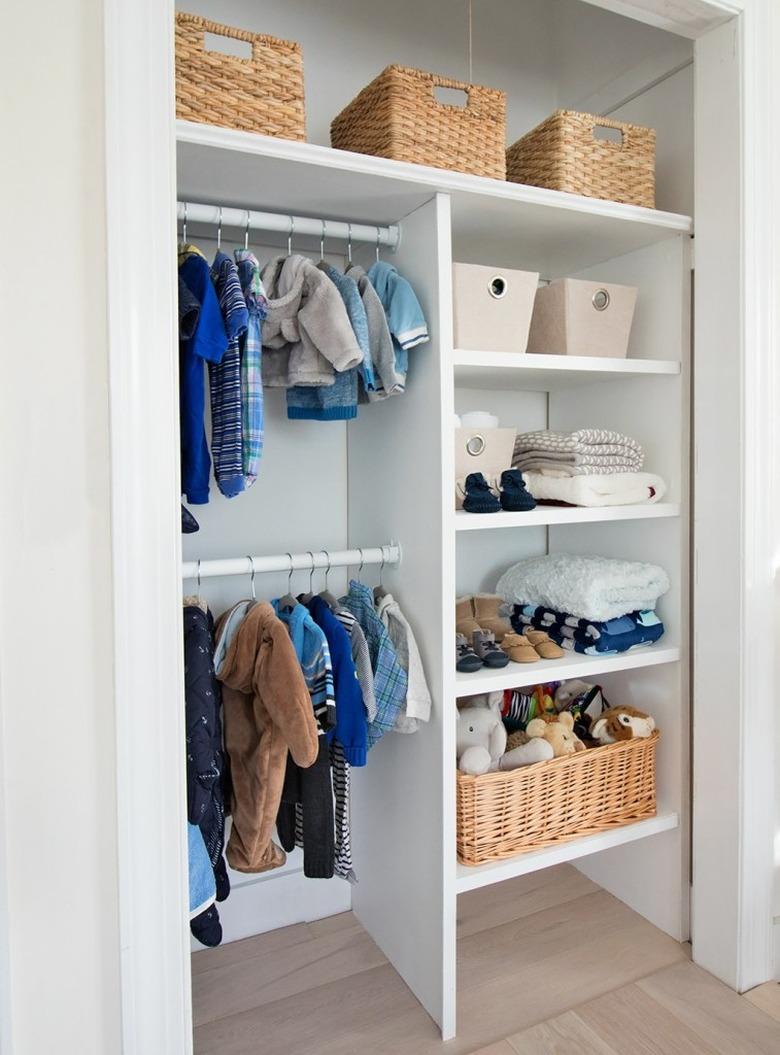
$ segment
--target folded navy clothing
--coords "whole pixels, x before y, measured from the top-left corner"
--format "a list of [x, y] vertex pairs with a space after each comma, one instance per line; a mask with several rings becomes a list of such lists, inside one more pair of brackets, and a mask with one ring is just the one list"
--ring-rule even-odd
[[514, 630], [520, 634], [527, 626], [546, 631], [555, 642], [565, 649], [588, 655], [618, 654], [636, 648], [651, 645], [664, 634], [664, 625], [653, 610], [636, 611], [604, 622], [590, 621], [540, 606], [524, 605], [514, 605], [511, 621]]

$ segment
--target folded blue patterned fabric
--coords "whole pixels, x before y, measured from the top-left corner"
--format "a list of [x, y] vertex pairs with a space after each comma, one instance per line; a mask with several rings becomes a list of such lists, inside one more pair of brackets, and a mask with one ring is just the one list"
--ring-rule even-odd
[[540, 606], [524, 605], [514, 605], [511, 621], [514, 630], [520, 634], [527, 627], [547, 631], [552, 640], [565, 649], [588, 655], [601, 655], [622, 653], [635, 648], [651, 645], [664, 634], [664, 625], [653, 610], [634, 611], [620, 617], [601, 622], [587, 620]]

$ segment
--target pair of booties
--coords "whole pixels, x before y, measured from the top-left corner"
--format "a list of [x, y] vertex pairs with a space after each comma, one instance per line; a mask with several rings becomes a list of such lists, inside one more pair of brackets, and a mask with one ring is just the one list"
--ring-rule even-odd
[[508, 620], [502, 617], [499, 612], [503, 599], [497, 595], [483, 594], [469, 595], [456, 599], [456, 632], [471, 640], [475, 631], [491, 631], [497, 643], [501, 643], [505, 635], [511, 631], [511, 626]]
[[497, 496], [482, 473], [471, 473], [466, 477], [463, 510], [471, 513], [492, 513], [500, 511], [530, 511], [536, 507], [536, 500], [528, 493], [521, 471], [516, 469], [509, 469], [501, 473], [499, 495]]

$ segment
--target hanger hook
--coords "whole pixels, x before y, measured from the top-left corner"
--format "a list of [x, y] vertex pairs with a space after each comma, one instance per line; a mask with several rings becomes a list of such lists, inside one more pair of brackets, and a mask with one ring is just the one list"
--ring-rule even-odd
[[250, 210], [247, 210], [246, 223], [245, 229], [244, 248], [247, 252], [249, 248], [249, 239], [250, 227], [251, 215]]
[[348, 224], [348, 262], [351, 266], [352, 262], [352, 230], [351, 232], [352, 225], [350, 221]]
[[322, 225], [320, 243], [320, 255], [321, 259], [324, 259], [324, 247], [326, 228], [326, 222], [324, 219], [321, 221]]
[[380, 237], [381, 231], [379, 226], [377, 226], [376, 231], [377, 231], [376, 244], [376, 260], [378, 264], [380, 257]]
[[218, 226], [217, 237], [217, 250], [220, 251], [221, 249], [222, 237], [222, 229], [223, 207], [220, 205], [219, 210]]
[[196, 573], [197, 585], [197, 595], [200, 599], [201, 589], [201, 559], [197, 559], [197, 569]]
[[386, 561], [385, 553], [385, 549], [384, 544], [381, 548], [381, 559], [379, 575], [379, 585], [381, 589], [383, 586], [383, 572]]
[[291, 553], [287, 552], [286, 555], [288, 556], [290, 563], [288, 575], [287, 591], [289, 595], [291, 592], [291, 585], [292, 577], [294, 569], [294, 565], [293, 558]]
[[294, 217], [290, 215], [289, 220], [290, 226], [289, 228], [287, 244], [287, 254], [289, 257], [292, 253], [292, 239], [294, 232], [295, 228], [295, 224]]
[[187, 230], [188, 208], [188, 204], [185, 200], [184, 205], [183, 219], [182, 234], [182, 240], [185, 245], [187, 242]]
[[311, 559], [311, 563], [309, 585], [309, 594], [313, 593], [313, 578], [315, 567], [314, 555], [312, 551], [307, 551]]
[[254, 561], [253, 557], [248, 555], [247, 558], [250, 564], [250, 579], [252, 598], [254, 600], [256, 600], [255, 580], [255, 570]]
[[364, 552], [362, 548], [359, 548], [360, 560], [360, 564], [358, 570], [358, 582], [362, 581], [361, 576], [364, 565]]
[[328, 587], [328, 579], [329, 573], [331, 569], [331, 559], [328, 551], [324, 550], [325, 555], [327, 560], [327, 565], [325, 573], [325, 590], [327, 593]]

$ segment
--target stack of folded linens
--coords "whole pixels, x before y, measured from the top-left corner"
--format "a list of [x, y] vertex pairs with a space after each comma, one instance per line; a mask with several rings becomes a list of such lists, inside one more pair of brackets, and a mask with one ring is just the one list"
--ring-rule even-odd
[[597, 557], [566, 554], [554, 554], [522, 561], [508, 569], [499, 581], [496, 591], [512, 608], [511, 621], [515, 630], [520, 633], [529, 626], [546, 631], [561, 647], [585, 654], [606, 654], [623, 652], [652, 644], [664, 634], [664, 625], [654, 611], [658, 600], [670, 587], [666, 571], [656, 565]]

